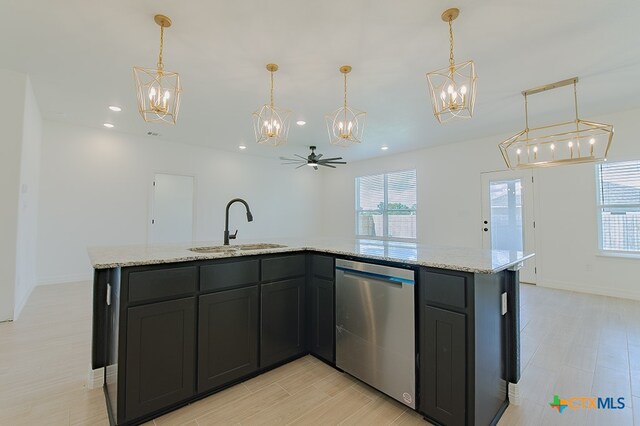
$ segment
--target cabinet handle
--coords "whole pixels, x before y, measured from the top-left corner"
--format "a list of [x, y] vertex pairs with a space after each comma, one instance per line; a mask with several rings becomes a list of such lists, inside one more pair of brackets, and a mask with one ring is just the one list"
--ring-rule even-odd
[[109, 306], [111, 305], [111, 286], [108, 282], [107, 284], [107, 288], [106, 301], [106, 305]]

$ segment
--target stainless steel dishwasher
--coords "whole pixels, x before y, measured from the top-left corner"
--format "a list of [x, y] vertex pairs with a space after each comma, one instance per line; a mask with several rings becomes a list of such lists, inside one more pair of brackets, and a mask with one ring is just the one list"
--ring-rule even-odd
[[336, 264], [336, 363], [339, 368], [412, 408], [415, 408], [415, 324], [414, 291], [414, 271], [373, 264], [337, 259]]

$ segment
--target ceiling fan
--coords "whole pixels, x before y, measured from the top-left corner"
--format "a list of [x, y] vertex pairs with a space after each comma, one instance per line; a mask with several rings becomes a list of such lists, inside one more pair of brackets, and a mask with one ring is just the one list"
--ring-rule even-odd
[[311, 154], [306, 158], [302, 156], [296, 154], [295, 156], [299, 158], [290, 158], [280, 157], [281, 161], [282, 160], [287, 162], [282, 165], [299, 164], [296, 168], [297, 169], [306, 165], [312, 167], [316, 170], [318, 170], [318, 166], [323, 166], [332, 168], [336, 168], [333, 164], [348, 164], [345, 162], [336, 160], [342, 160], [342, 157], [338, 157], [322, 159], [321, 160], [322, 154], [316, 154], [315, 152], [316, 146], [310, 146]]

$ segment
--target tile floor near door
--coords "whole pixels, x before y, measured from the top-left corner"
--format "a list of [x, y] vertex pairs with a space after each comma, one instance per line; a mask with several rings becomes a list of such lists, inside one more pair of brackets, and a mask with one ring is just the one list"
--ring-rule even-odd
[[[640, 302], [553, 290], [522, 285], [522, 373], [521, 385], [522, 405], [509, 407], [499, 425], [552, 425], [573, 424], [634, 425], [640, 426]], [[0, 324], [0, 425], [108, 425], [102, 389], [87, 390], [85, 385], [89, 363], [91, 323], [91, 287], [88, 282], [36, 288], [18, 322]], [[420, 416], [394, 401], [311, 357], [307, 356], [150, 422], [158, 425], [285, 424], [360, 424], [365, 425], [404, 424], [427, 424]], [[578, 396], [622, 396], [628, 404], [624, 410], [566, 410], [561, 415], [548, 406], [555, 393], [563, 397]]]

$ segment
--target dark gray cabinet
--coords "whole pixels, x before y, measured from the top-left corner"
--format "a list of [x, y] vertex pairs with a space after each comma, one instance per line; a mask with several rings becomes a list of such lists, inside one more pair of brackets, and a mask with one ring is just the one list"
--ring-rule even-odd
[[198, 346], [198, 379], [197, 388], [198, 392], [205, 392], [233, 381], [256, 371], [258, 367], [258, 285], [203, 295], [199, 297]]
[[425, 305], [422, 308], [422, 338], [420, 343], [422, 384], [421, 401], [422, 410], [432, 418], [443, 424], [450, 425], [465, 425], [466, 399], [465, 395], [466, 387], [466, 352], [465, 315]]
[[180, 299], [128, 308], [126, 327], [126, 395], [125, 410], [127, 419], [137, 418], [186, 399], [195, 394], [195, 336], [196, 324], [195, 319], [196, 301], [194, 297]]
[[318, 255], [311, 255], [310, 267], [310, 275], [307, 288], [308, 312], [307, 336], [309, 353], [334, 365], [335, 362], [335, 299], [334, 258], [330, 256]]
[[305, 321], [305, 277], [291, 279], [261, 285], [260, 358], [260, 366], [264, 367], [272, 365], [305, 352], [305, 337], [304, 333]]
[[495, 424], [507, 405], [507, 372], [506, 365], [507, 335], [506, 331], [507, 321], [501, 310], [501, 294], [506, 291], [508, 272], [495, 274], [477, 274], [421, 267], [419, 276], [420, 296], [419, 314], [420, 320], [419, 349], [420, 359], [420, 383], [419, 410], [428, 418], [447, 426], [466, 425], [482, 425]]

